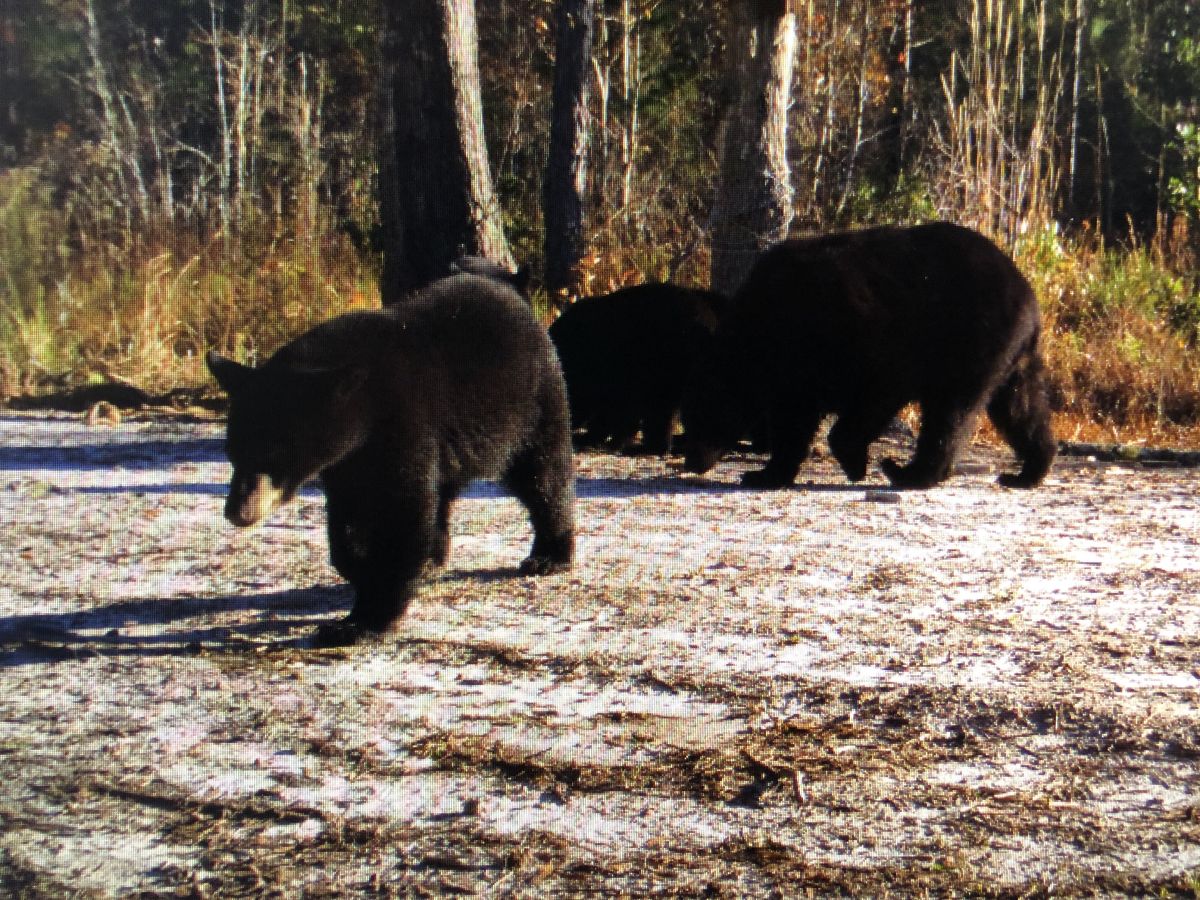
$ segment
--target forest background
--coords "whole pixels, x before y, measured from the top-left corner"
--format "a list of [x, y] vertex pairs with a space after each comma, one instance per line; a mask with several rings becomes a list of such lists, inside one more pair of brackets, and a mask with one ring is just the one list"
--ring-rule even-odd
[[[0, 387], [4, 397], [102, 380], [130, 381], [152, 391], [206, 382], [202, 351], [212, 347], [253, 362], [313, 323], [346, 310], [378, 306], [381, 265], [377, 140], [384, 7], [378, 2], [305, 3], [291, 0], [4, 0], [0, 14]], [[1200, 434], [1200, 3], [1169, 0], [803, 0], [789, 4], [796, 31], [787, 108], [786, 154], [796, 234], [867, 224], [949, 219], [980, 228], [1014, 254], [1042, 303], [1060, 433], [1066, 438], [1196, 445]], [[748, 0], [597, 0], [588, 72], [584, 248], [566, 295], [598, 293], [656, 278], [707, 287], [720, 149], [730, 110], [731, 26]], [[512, 255], [540, 275], [558, 4], [552, 0], [480, 0], [476, 9], [484, 127], [491, 170]], [[534, 302], [547, 321], [566, 298], [540, 289]]]

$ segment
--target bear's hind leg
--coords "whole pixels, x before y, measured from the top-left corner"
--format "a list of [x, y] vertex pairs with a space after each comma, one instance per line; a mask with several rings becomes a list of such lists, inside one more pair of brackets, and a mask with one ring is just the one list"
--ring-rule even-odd
[[362, 565], [367, 554], [362, 534], [352, 525], [357, 518], [350, 503], [346, 500], [329, 497], [327, 501], [327, 532], [330, 550], [330, 561], [334, 568], [345, 580], [353, 585], [361, 575]]
[[987, 407], [988, 416], [1001, 435], [1014, 451], [1022, 466], [1020, 473], [1000, 475], [999, 481], [1003, 486], [1017, 488], [1030, 488], [1040, 484], [1049, 470], [1057, 451], [1057, 445], [1051, 427], [1051, 416], [1042, 363], [1035, 353], [1026, 353], [1019, 359], [1012, 373], [994, 394]]
[[568, 568], [573, 560], [574, 538], [573, 508], [574, 492], [574, 472], [569, 447], [535, 445], [520, 453], [503, 476], [503, 483], [527, 509], [534, 534], [534, 540], [528, 557], [520, 563], [519, 572], [526, 575], [542, 575]]
[[980, 411], [978, 407], [945, 401], [922, 403], [921, 423], [915, 452], [910, 462], [903, 466], [890, 458], [882, 461], [882, 469], [894, 487], [905, 489], [927, 488], [946, 480], [962, 447], [973, 435]]

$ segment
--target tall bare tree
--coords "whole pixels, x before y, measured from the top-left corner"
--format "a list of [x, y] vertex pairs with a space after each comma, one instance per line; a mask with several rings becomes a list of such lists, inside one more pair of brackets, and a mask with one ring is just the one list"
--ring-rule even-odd
[[1077, 213], [1076, 204], [1077, 172], [1080, 119], [1081, 90], [1083, 82], [1082, 73], [1084, 42], [1084, 37], [1086, 26], [1086, 9], [1085, 0], [1076, 0], [1074, 14], [1074, 49], [1072, 66], [1073, 72], [1071, 92], [1071, 102], [1067, 183], [1067, 211], [1073, 215]]
[[548, 165], [544, 191], [545, 251], [545, 283], [552, 296], [574, 286], [578, 278], [578, 266], [585, 248], [584, 224], [584, 199], [586, 190], [590, 143], [588, 104], [588, 87], [595, 28], [595, 0], [560, 0], [557, 11], [556, 52]]
[[380, 292], [384, 303], [397, 302], [413, 289], [447, 272], [452, 261], [462, 254], [482, 255], [511, 268], [513, 262], [503, 231], [499, 204], [493, 187], [483, 130], [474, 0], [386, 0], [382, 44], [383, 65], [380, 116], [380, 216], [383, 235], [383, 268]]
[[729, 4], [727, 73], [731, 86], [731, 102], [720, 147], [720, 175], [710, 222], [712, 251], [711, 282], [714, 290], [729, 292], [736, 291], [761, 249], [785, 236], [793, 216], [793, 191], [786, 154], [787, 122], [796, 45], [796, 22], [788, 0], [738, 0]]
[[910, 123], [912, 119], [912, 67], [914, 0], [902, 0], [902, 6], [890, 30], [886, 51], [888, 88], [884, 100], [885, 108], [883, 141], [885, 158], [884, 163], [888, 187], [894, 187], [905, 170]]

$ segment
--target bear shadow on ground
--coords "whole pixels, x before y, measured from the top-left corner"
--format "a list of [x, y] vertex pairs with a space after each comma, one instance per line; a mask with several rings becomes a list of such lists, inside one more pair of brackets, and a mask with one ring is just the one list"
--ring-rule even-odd
[[[703, 493], [731, 493], [749, 490], [739, 485], [696, 477], [662, 476], [637, 478], [576, 478], [576, 495], [581, 498], [601, 499], [606, 498]], [[228, 483], [195, 482], [181, 483], [96, 485], [63, 488], [63, 490], [81, 494], [110, 495], [126, 493], [145, 494], [177, 494], [224, 497], [228, 492]], [[472, 484], [462, 495], [459, 502], [500, 499], [513, 496], [496, 482], [480, 481]], [[320, 498], [322, 494], [319, 484], [312, 482], [300, 490], [299, 497]]]
[[169, 468], [180, 463], [225, 462], [222, 441], [217, 439], [186, 439], [86, 444], [74, 446], [40, 446], [0, 447], [0, 471], [121, 469], [137, 471]]
[[[351, 602], [349, 585], [322, 585], [306, 588], [205, 598], [152, 598], [123, 601], [78, 612], [0, 617], [0, 669], [45, 662], [105, 656], [190, 656], [201, 649], [223, 651], [263, 648], [263, 639], [272, 639], [271, 648], [306, 647], [311, 627], [342, 611]], [[269, 615], [254, 621], [234, 624], [206, 623], [204, 617], [223, 612], [258, 612]], [[131, 636], [122, 631], [132, 626], [164, 626], [199, 618], [194, 628]]]
[[[617, 478], [579, 479], [576, 485], [577, 496], [582, 499], [610, 499], [651, 495], [715, 494], [738, 493], [762, 493], [761, 489], [745, 486], [738, 482], [719, 481], [693, 475], [685, 476], [676, 476], [624, 479]], [[857, 483], [821, 482], [808, 480], [790, 485], [789, 490], [816, 492], [848, 492], [852, 493], [887, 488], [886, 481]]]
[[[219, 497], [224, 498], [228, 492], [227, 482], [217, 483], [196, 482], [192, 483], [126, 484], [75, 486], [65, 488], [61, 490], [83, 494], [108, 495], [127, 493], [148, 495], [163, 494], [176, 494]], [[313, 498], [319, 498], [321, 494], [320, 487], [315, 483], [307, 485], [298, 492], [298, 496]]]
[[[708, 494], [742, 493], [756, 490], [734, 482], [719, 481], [697, 476], [686, 476], [680, 475], [653, 476], [636, 478], [577, 478], [575, 484], [576, 496], [581, 499], [608, 499], [657, 495]], [[223, 497], [229, 492], [227, 483], [173, 483], [84, 486], [64, 488], [73, 493], [103, 495], [130, 493], [150, 495], [182, 494], [187, 495]], [[806, 491], [860, 491], [887, 487], [887, 483], [827, 483], [808, 480], [791, 485], [792, 489]], [[498, 499], [512, 496], [503, 487], [493, 482], [480, 481], [473, 484], [460, 498], [460, 502]], [[313, 482], [298, 492], [302, 497], [321, 498], [321, 489]]]
[[145, 484], [90, 486], [73, 487], [68, 490], [75, 493], [98, 495], [114, 495], [126, 493], [149, 495], [161, 495], [174, 494], [204, 496], [224, 497], [228, 490], [227, 483], [200, 483], [178, 484], [165, 483], [167, 484]]

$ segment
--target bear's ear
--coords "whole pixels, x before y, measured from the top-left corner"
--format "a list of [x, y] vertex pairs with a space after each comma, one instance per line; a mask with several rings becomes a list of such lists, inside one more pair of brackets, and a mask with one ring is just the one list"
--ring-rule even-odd
[[230, 395], [238, 393], [245, 385], [253, 372], [252, 368], [241, 364], [218, 353], [210, 350], [205, 357], [206, 365], [220, 386]]
[[516, 272], [511, 275], [510, 280], [513, 286], [523, 295], [527, 295], [529, 290], [532, 272], [530, 265], [526, 264], [519, 267]]

